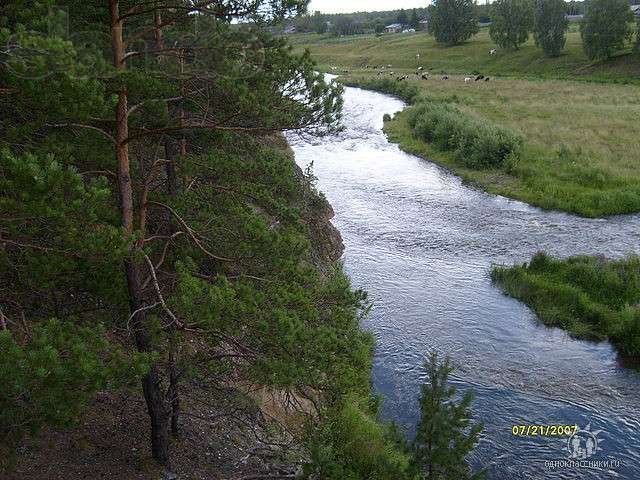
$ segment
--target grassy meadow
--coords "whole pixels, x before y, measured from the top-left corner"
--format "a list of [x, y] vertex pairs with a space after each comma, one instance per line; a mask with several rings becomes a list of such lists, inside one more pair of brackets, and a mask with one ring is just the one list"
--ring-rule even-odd
[[632, 53], [631, 44], [607, 62], [591, 62], [584, 54], [577, 23], [572, 23], [567, 34], [567, 42], [563, 54], [556, 58], [545, 58], [540, 49], [536, 47], [532, 38], [518, 50], [514, 51], [498, 49], [496, 55], [490, 55], [489, 50], [496, 48], [490, 37], [486, 27], [468, 41], [458, 46], [451, 47], [438, 45], [433, 37], [423, 32], [401, 34], [367, 35], [336, 37], [328, 35], [309, 34], [291, 35], [289, 40], [299, 52], [308, 48], [317, 64], [328, 71], [332, 65], [344, 69], [359, 69], [365, 66], [386, 65], [391, 64], [394, 71], [412, 70], [420, 65], [432, 73], [467, 74], [475, 71], [494, 76], [508, 76], [544, 78], [568, 78], [603, 82], [640, 83], [640, 62]]
[[615, 261], [583, 256], [560, 260], [539, 253], [527, 264], [511, 267], [495, 267], [492, 272], [492, 278], [507, 294], [524, 302], [534, 310], [544, 324], [563, 328], [576, 337], [597, 340], [609, 339], [623, 355], [638, 358], [640, 354], [640, 260], [637, 256]]
[[[545, 58], [531, 41], [518, 51], [501, 51], [493, 58], [488, 52], [493, 46], [485, 29], [467, 43], [454, 47], [442, 47], [435, 44], [433, 38], [423, 33], [332, 38], [309, 35], [291, 36], [298, 49], [304, 45], [321, 64], [349, 70], [349, 74], [342, 77], [346, 83], [370, 85], [380, 79], [372, 69], [363, 69], [362, 65], [391, 64], [395, 74], [409, 74], [409, 80], [400, 83], [417, 87], [421, 97], [451, 103], [473, 118], [510, 129], [524, 138], [524, 144], [517, 163], [505, 168], [472, 169], [459, 162], [451, 152], [444, 152], [414, 135], [407, 122], [408, 110], [401, 113], [385, 127], [390, 138], [405, 150], [444, 165], [463, 178], [490, 192], [518, 199], [543, 208], [562, 210], [589, 217], [596, 217], [640, 211], [640, 57], [626, 52], [608, 62], [590, 65], [582, 52], [579, 35], [576, 31], [569, 32], [566, 53], [557, 59]], [[412, 74], [416, 65], [416, 53], [420, 53], [420, 64], [431, 74], [429, 80], [423, 80]], [[491, 76], [491, 81], [464, 83], [464, 76], [479, 72]], [[447, 72], [450, 80], [441, 80], [441, 72]]]

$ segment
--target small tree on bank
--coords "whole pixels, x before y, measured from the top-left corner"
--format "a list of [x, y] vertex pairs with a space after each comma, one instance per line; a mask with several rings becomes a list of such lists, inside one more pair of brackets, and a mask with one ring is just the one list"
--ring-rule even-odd
[[565, 45], [566, 39], [566, 31], [568, 27], [568, 20], [565, 15], [566, 7], [564, 0], [536, 0], [534, 16], [534, 37], [536, 45], [541, 48], [546, 56], [555, 57], [559, 55]]
[[502, 48], [509, 48], [518, 49], [520, 45], [526, 42], [533, 25], [533, 8], [530, 0], [498, 0], [492, 4], [491, 16], [492, 22], [489, 31], [491, 39]]
[[584, 50], [588, 58], [592, 60], [604, 60], [609, 58], [618, 50], [624, 47], [625, 43], [631, 39], [633, 15], [626, 0], [592, 0], [587, 6], [585, 16], [581, 25], [581, 33]]
[[437, 42], [448, 45], [455, 45], [464, 42], [479, 31], [475, 8], [475, 5], [472, 0], [434, 0], [434, 2], [429, 8], [430, 17], [429, 28], [430, 33], [433, 34]]
[[453, 370], [447, 357], [441, 365], [438, 361], [437, 354], [433, 353], [425, 366], [429, 381], [422, 385], [422, 392], [420, 402], [421, 416], [413, 446], [415, 465], [421, 474], [421, 478], [432, 480], [453, 480], [478, 479], [483, 477], [483, 472], [472, 474], [465, 458], [474, 448], [478, 442], [480, 434], [483, 428], [482, 424], [471, 424], [470, 418], [471, 412], [470, 408], [473, 398], [472, 392], [466, 392], [459, 402], [455, 402], [456, 388], [448, 384], [448, 376]]

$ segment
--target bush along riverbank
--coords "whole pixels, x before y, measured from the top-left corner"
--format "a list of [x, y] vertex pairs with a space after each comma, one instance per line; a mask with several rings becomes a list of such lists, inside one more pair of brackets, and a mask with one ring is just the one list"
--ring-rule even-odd
[[511, 267], [497, 266], [492, 271], [492, 279], [507, 294], [523, 302], [533, 309], [544, 324], [561, 328], [578, 338], [594, 340], [610, 340], [624, 357], [636, 360], [640, 355], [640, 257], [633, 256], [620, 260], [608, 260], [601, 257], [579, 256], [561, 260], [553, 258], [543, 253], [537, 253], [529, 263]]
[[[405, 151], [441, 165], [471, 184], [488, 192], [523, 201], [542, 208], [566, 211], [587, 217], [596, 217], [640, 211], [640, 179], [630, 166], [635, 154], [624, 127], [614, 129], [619, 140], [601, 142], [602, 128], [617, 122], [610, 112], [620, 110], [621, 119], [634, 108], [633, 100], [625, 107], [620, 106], [612, 92], [599, 91], [611, 87], [587, 85], [606, 105], [582, 106], [574, 84], [569, 82], [557, 82], [547, 85], [544, 81], [530, 82], [491, 78], [491, 82], [473, 82], [463, 88], [461, 78], [421, 80], [413, 74], [403, 81], [368, 74], [348, 76], [342, 81], [346, 84], [393, 95], [411, 105], [394, 116], [385, 118], [385, 131], [389, 139]], [[582, 112], [576, 120], [583, 127], [567, 129], [563, 124], [562, 107], [553, 104], [553, 92], [560, 89], [576, 97], [570, 107]]]

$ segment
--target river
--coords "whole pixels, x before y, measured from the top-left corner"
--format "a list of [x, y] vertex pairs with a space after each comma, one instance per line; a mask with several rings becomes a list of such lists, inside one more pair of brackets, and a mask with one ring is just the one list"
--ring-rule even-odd
[[[406, 106], [393, 97], [354, 88], [345, 88], [344, 132], [328, 138], [288, 136], [299, 165], [304, 168], [311, 162], [321, 190], [335, 209], [334, 223], [341, 233], [346, 247], [343, 261], [354, 286], [367, 290], [374, 307], [364, 326], [378, 339], [372, 377], [375, 390], [383, 396], [383, 417], [401, 424], [411, 437], [418, 417], [417, 399], [424, 376], [421, 366], [432, 350], [450, 356], [456, 369], [451, 380], [460, 391], [471, 389], [477, 394], [473, 407], [475, 418], [485, 423], [482, 439], [469, 461], [474, 468], [487, 467], [489, 479], [531, 479], [552, 478], [601, 479], [605, 478], [640, 479], [640, 374], [622, 366], [611, 344], [574, 340], [559, 329], [543, 327], [525, 305], [502, 294], [489, 278], [491, 265], [528, 261], [539, 249], [555, 255], [599, 254], [618, 258], [640, 245], [640, 216], [632, 215], [590, 220], [559, 212], [545, 211], [499, 196], [488, 194], [463, 184], [459, 178], [432, 163], [403, 152], [382, 133], [382, 114], [393, 114]], [[598, 431], [598, 450], [587, 465], [550, 468], [548, 462], [568, 459], [567, 437], [524, 437], [512, 435], [512, 425], [567, 424]], [[608, 467], [593, 463], [612, 459]]]

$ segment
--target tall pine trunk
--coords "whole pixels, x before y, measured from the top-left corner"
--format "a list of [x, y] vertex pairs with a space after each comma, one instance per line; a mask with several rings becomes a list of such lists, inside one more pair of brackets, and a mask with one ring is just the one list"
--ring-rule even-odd
[[[121, 214], [121, 221], [124, 234], [130, 237], [134, 231], [134, 200], [130, 169], [129, 152], [127, 141], [129, 135], [128, 128], [128, 97], [126, 88], [122, 87], [118, 94], [118, 103], [116, 109], [116, 153], [118, 172], [117, 177]], [[143, 390], [151, 423], [151, 441], [153, 458], [162, 465], [169, 465], [168, 432], [168, 414], [157, 365], [152, 365], [142, 381]], [[151, 337], [146, 321], [146, 312], [139, 310], [144, 306], [140, 273], [140, 264], [135, 255], [138, 245], [132, 243], [130, 258], [124, 262], [124, 266], [128, 289], [130, 311], [134, 313], [131, 323], [134, 333], [136, 345], [139, 351], [149, 353], [153, 350]], [[110, 0], [111, 31], [114, 67], [119, 71], [125, 69], [125, 47], [123, 37], [123, 22], [119, 14], [119, 0]]]
[[[178, 368], [177, 363], [178, 349], [176, 339], [177, 333], [174, 325], [169, 335], [169, 363], [168, 367], [169, 371], [169, 386], [167, 395], [167, 399], [170, 403], [170, 417], [171, 433], [176, 438], [179, 434], [180, 397]], [[176, 161], [177, 153], [174, 139], [167, 135], [164, 140], [165, 160], [165, 171], [167, 179], [166, 186], [167, 194], [171, 197], [175, 197], [178, 192], [178, 182], [176, 170]], [[163, 57], [162, 53], [164, 49], [163, 29], [161, 14], [159, 10], [154, 11], [154, 20], [155, 48], [158, 53], [157, 61], [160, 65], [163, 61]], [[166, 220], [167, 224], [168, 234], [174, 233], [171, 216], [168, 211]], [[164, 108], [167, 119], [170, 115], [169, 103], [165, 103]]]

